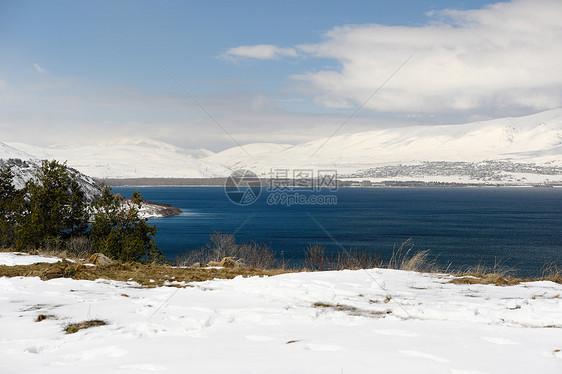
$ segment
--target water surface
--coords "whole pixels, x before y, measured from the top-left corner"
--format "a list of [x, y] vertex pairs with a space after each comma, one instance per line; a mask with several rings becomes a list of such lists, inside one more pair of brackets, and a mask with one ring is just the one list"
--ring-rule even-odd
[[[480, 264], [491, 266], [498, 262], [502, 265], [514, 268], [519, 276], [539, 276], [544, 264], [552, 262], [562, 264], [562, 189], [544, 188], [346, 188], [333, 192], [337, 198], [337, 205], [303, 205], [283, 206], [266, 204], [267, 192], [263, 192], [258, 201], [248, 206], [236, 206], [226, 196], [222, 187], [121, 187], [112, 189], [129, 197], [137, 188], [147, 200], [169, 203], [182, 209], [183, 213], [179, 216], [150, 220], [158, 227], [157, 244], [171, 260], [183, 252], [201, 247], [209, 241], [209, 234], [215, 231], [234, 233], [238, 241], [253, 241], [270, 245], [278, 254], [282, 251], [285, 259], [302, 260], [304, 248], [311, 243], [320, 243], [332, 251], [338, 251], [342, 247], [377, 251], [385, 260], [391, 256], [393, 249], [411, 237], [417, 250], [429, 249], [443, 267], [451, 263], [456, 269]], [[298, 193], [311, 194], [303, 190]]]

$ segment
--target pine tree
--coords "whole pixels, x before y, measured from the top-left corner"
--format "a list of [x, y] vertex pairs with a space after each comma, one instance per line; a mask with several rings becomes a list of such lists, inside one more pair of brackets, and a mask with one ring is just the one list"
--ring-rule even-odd
[[14, 175], [9, 167], [7, 167], [0, 170], [0, 247], [9, 247], [13, 245], [15, 240], [16, 226], [23, 212], [23, 194], [14, 187], [13, 180]]
[[130, 202], [124, 202], [118, 197], [111, 194], [110, 187], [105, 187], [99, 200], [94, 205], [93, 222], [89, 232], [90, 238], [96, 250], [114, 259], [124, 261], [163, 262], [162, 252], [157, 248], [153, 237], [157, 230], [155, 226], [148, 225], [147, 220], [140, 218], [139, 211], [143, 199], [138, 191], [135, 192]]
[[84, 194], [76, 179], [76, 175], [70, 173], [65, 164], [61, 164], [56, 161], [43, 161], [35, 179], [28, 181], [23, 191], [25, 195], [25, 213], [21, 219], [16, 232], [16, 248], [21, 249], [38, 248], [45, 246], [59, 248], [62, 242], [70, 237], [83, 234], [87, 228], [88, 216], [84, 199]]
[[66, 224], [70, 237], [80, 236], [84, 234], [88, 228], [89, 215], [88, 206], [85, 202], [85, 194], [80, 185], [76, 179], [76, 175], [72, 173], [69, 188], [69, 199], [68, 204], [69, 210]]

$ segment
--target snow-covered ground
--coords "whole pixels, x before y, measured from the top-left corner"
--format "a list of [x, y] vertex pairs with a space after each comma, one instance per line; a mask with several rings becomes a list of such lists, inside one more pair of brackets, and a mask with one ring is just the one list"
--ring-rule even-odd
[[[273, 277], [240, 278], [193, 283], [185, 288], [163, 287], [146, 289], [133, 282], [98, 281], [78, 281], [64, 278], [42, 281], [38, 278], [0, 278], [0, 373], [136, 373], [153, 372], [186, 373], [447, 373], [455, 374], [498, 373], [562, 373], [562, 285], [549, 282], [536, 282], [506, 287], [487, 285], [458, 285], [447, 283], [452, 276], [389, 270], [373, 269], [365, 271], [348, 271], [287, 274]], [[67, 323], [101, 318], [109, 325], [87, 329], [68, 336], [62, 330]], [[14, 263], [15, 255], [1, 253], [0, 263]], [[34, 322], [39, 314], [51, 315], [57, 318]]]
[[19, 265], [29, 265], [37, 263], [55, 263], [61, 260], [60, 258], [54, 257], [48, 257], [44, 256], [32, 255], [26, 253], [16, 252], [0, 252], [0, 265], [12, 266]]

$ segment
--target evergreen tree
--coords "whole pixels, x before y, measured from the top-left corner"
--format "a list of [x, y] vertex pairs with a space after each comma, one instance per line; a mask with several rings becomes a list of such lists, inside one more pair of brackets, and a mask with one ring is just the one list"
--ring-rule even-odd
[[[74, 236], [79, 236], [87, 233], [95, 249], [117, 260], [128, 261], [162, 262], [164, 258], [161, 251], [157, 248], [153, 237], [156, 233], [156, 227], [148, 224], [146, 219], [140, 218], [139, 213], [143, 198], [137, 190], [131, 200], [125, 202], [118, 196], [111, 194], [109, 186], [104, 188], [101, 197], [90, 207], [85, 202], [85, 195], [78, 182], [75, 173], [68, 169], [66, 165], [53, 161], [44, 161], [33, 179], [27, 182], [25, 188], [19, 191], [13, 185], [13, 174], [9, 168], [0, 170], [0, 246], [14, 246], [19, 250], [46, 248], [63, 249], [66, 241]], [[93, 218], [92, 225], [88, 227], [90, 213]]]
[[0, 170], [0, 247], [9, 247], [13, 245], [15, 240], [16, 227], [17, 223], [21, 216], [23, 211], [23, 194], [14, 187], [13, 180], [14, 176], [10, 168], [7, 167]]
[[131, 200], [125, 202], [119, 197], [111, 194], [111, 187], [104, 187], [101, 198], [93, 205], [93, 222], [89, 232], [90, 238], [96, 250], [114, 259], [124, 261], [163, 262], [162, 252], [157, 248], [153, 237], [157, 230], [155, 226], [148, 225], [147, 220], [140, 218], [139, 211], [143, 199], [137, 190]]
[[88, 228], [89, 215], [88, 206], [85, 202], [85, 194], [80, 185], [76, 179], [76, 175], [72, 173], [69, 188], [69, 198], [68, 205], [69, 209], [66, 224], [69, 234], [71, 237], [83, 235]]
[[65, 164], [61, 164], [56, 161], [44, 161], [38, 171], [35, 179], [28, 181], [24, 189], [25, 199], [25, 213], [16, 231], [16, 248], [21, 249], [38, 248], [42, 246], [57, 246], [64, 240], [72, 236], [83, 234], [87, 228], [88, 216], [84, 199], [84, 194], [76, 179], [75, 174], [71, 174]]

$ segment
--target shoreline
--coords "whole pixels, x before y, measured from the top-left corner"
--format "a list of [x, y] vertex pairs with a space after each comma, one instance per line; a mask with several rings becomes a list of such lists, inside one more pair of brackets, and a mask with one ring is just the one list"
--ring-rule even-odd
[[[338, 189], [343, 188], [562, 188], [562, 183], [544, 184], [487, 184], [465, 183], [426, 182], [412, 181], [414, 182], [402, 182], [374, 183], [371, 185], [344, 184], [336, 186]], [[112, 188], [119, 187], [125, 187], [130, 188], [139, 187], [143, 188], [158, 187], [224, 187], [225, 183], [219, 184], [164, 184], [138, 183], [140, 184], [130, 183], [125, 184], [117, 183], [108, 183], [107, 180], [100, 180], [99, 183], [104, 183]], [[287, 188], [299, 189], [308, 187], [291, 185]], [[261, 188], [268, 188], [265, 185]]]

